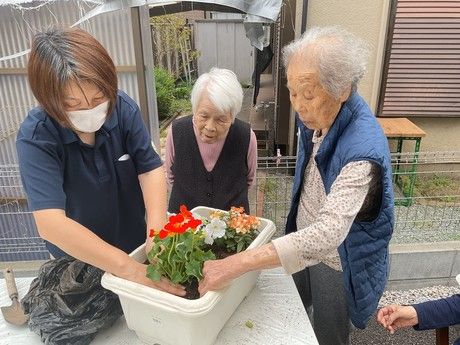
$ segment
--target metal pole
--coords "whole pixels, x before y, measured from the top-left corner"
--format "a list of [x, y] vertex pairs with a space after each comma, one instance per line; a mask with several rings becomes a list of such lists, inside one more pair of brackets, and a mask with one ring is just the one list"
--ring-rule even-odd
[[133, 38], [136, 66], [137, 79], [139, 92], [139, 104], [144, 121], [149, 131], [158, 154], [160, 154], [160, 140], [159, 125], [155, 87], [155, 81], [153, 71], [154, 66], [149, 17], [149, 12], [147, 6], [141, 6], [139, 7], [132, 7], [131, 11]]

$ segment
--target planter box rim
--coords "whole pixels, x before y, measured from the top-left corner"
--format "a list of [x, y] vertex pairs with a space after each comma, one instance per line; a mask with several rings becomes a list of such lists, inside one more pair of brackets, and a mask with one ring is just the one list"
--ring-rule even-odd
[[[218, 291], [220, 292], [210, 291], [203, 296], [197, 299], [191, 300], [181, 297], [153, 288], [147, 288], [143, 285], [123, 279], [106, 272], [102, 277], [101, 282], [102, 286], [120, 295], [138, 300], [138, 301], [147, 300], [152, 304], [168, 310], [180, 312], [183, 315], [192, 318], [198, 317], [211, 311], [220, 300], [228, 288]], [[248, 248], [249, 249], [256, 247], [268, 241], [272, 236], [275, 231], [275, 226], [272, 221], [261, 217], [257, 217], [261, 222], [261, 231], [257, 237]], [[145, 257], [145, 243], [135, 250], [129, 255], [138, 261], [142, 261], [141, 257]], [[208, 213], [217, 209], [201, 206], [197, 206], [190, 211], [196, 213], [205, 217], [204, 213]], [[244, 279], [244, 275], [235, 280]]]

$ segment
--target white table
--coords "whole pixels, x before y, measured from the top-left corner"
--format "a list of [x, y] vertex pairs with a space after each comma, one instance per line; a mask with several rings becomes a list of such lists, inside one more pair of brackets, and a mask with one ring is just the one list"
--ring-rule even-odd
[[[219, 334], [216, 345], [236, 345], [241, 344], [264, 345], [268, 344], [279, 345], [287, 344], [292, 345], [318, 345], [313, 330], [291, 277], [285, 275], [281, 269], [263, 271], [258, 280], [256, 286], [240, 305]], [[118, 345], [138, 345], [142, 344], [134, 332], [128, 329], [124, 317], [121, 317], [111, 328], [99, 333], [92, 344], [99, 345], [103, 344]], [[27, 326], [19, 327], [7, 324], [1, 314], [0, 319], [0, 345], [38, 345], [42, 344], [38, 335], [30, 331]], [[32, 278], [16, 278], [20, 299], [27, 292]], [[5, 280], [0, 279], [0, 306], [10, 306], [11, 302], [6, 292]], [[252, 329], [245, 326], [248, 319], [253, 323]]]

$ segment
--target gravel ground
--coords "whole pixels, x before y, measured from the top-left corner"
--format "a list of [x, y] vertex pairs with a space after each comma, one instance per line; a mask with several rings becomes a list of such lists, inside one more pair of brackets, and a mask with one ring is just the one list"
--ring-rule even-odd
[[[378, 344], [401, 345], [434, 345], [436, 340], [435, 335], [435, 331], [416, 331], [411, 328], [407, 329], [403, 329], [398, 331], [392, 335], [376, 322], [375, 314], [365, 330], [356, 330], [352, 333], [351, 340], [351, 345], [365, 345]], [[456, 293], [460, 293], [460, 287], [435, 286], [427, 288], [402, 291], [398, 290], [386, 291], [380, 300], [379, 307], [390, 304], [407, 304], [420, 303], [429, 300], [450, 296]], [[460, 325], [450, 327], [450, 343], [452, 344], [454, 340], [460, 337]]]

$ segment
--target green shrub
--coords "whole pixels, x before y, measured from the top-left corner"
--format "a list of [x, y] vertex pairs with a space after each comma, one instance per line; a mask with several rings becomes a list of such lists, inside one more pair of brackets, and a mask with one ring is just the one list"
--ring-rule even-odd
[[174, 94], [175, 85], [174, 84], [175, 81], [174, 78], [167, 70], [157, 66], [154, 70], [155, 80], [155, 84], [159, 117], [162, 120], [168, 117], [171, 113], [171, 108], [173, 103], [175, 99]]
[[172, 102], [171, 109], [171, 114], [175, 114], [177, 113], [187, 115], [192, 114], [192, 108], [191, 103], [189, 99], [176, 99]]
[[174, 97], [177, 99], [188, 99], [190, 96], [191, 90], [192, 89], [186, 86], [179, 86], [174, 89]]

